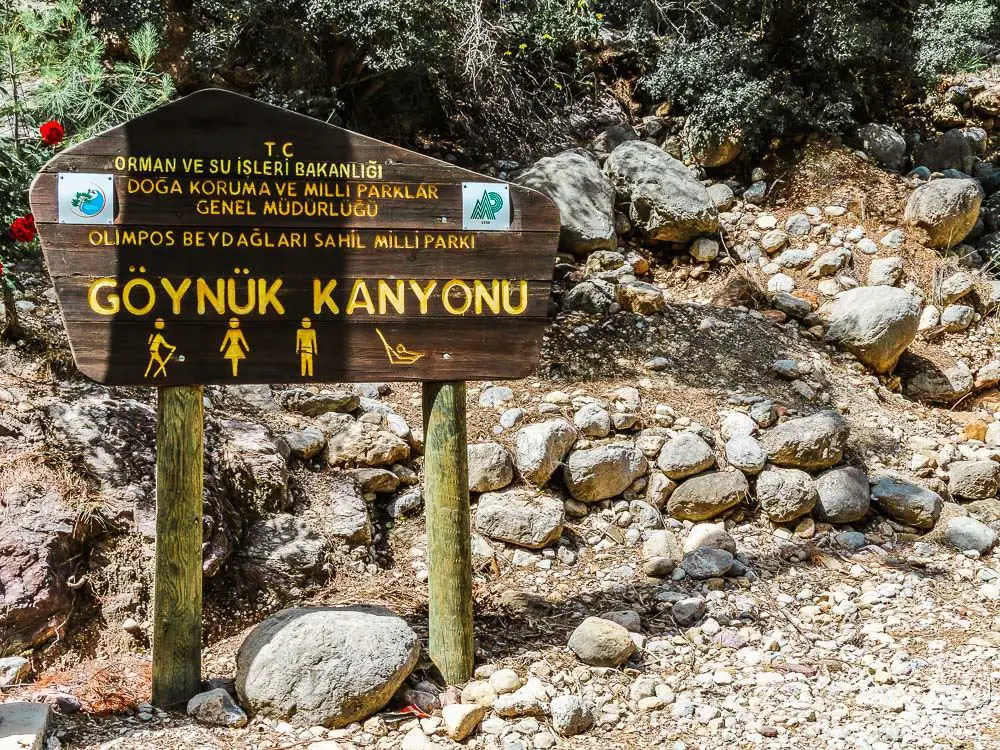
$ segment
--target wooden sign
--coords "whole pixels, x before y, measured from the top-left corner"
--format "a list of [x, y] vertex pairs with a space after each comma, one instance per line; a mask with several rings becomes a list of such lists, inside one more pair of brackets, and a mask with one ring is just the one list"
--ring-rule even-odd
[[557, 207], [544, 195], [225, 91], [208, 89], [191, 95], [62, 152], [45, 166], [31, 188], [31, 204], [77, 365], [88, 377], [104, 383], [158, 386], [178, 384], [396, 380], [456, 380], [525, 377], [535, 366], [546, 319], [559, 222]]

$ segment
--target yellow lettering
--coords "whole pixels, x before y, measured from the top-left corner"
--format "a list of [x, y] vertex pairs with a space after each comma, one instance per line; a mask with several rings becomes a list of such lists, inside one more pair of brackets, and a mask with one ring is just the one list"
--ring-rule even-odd
[[245, 315], [252, 312], [256, 304], [255, 294], [256, 286], [252, 279], [246, 279], [247, 295], [245, 304], [239, 305], [236, 298], [237, 286], [237, 279], [228, 279], [226, 284], [228, 305], [231, 312], [240, 315]]
[[375, 315], [375, 308], [366, 284], [363, 279], [356, 279], [353, 285], [348, 304], [346, 308], [346, 314], [351, 316], [357, 308], [364, 308], [369, 315]]
[[378, 311], [380, 315], [386, 315], [389, 301], [397, 313], [401, 314], [405, 314], [404, 282], [401, 280], [395, 280], [395, 293], [392, 292], [389, 281], [378, 279]]
[[513, 307], [510, 302], [511, 292], [511, 283], [507, 280], [502, 281], [503, 299], [503, 307], [505, 312], [512, 315], [519, 315], [525, 311], [528, 301], [527, 281], [523, 280], [518, 280], [519, 288], [519, 303], [517, 307]]
[[214, 294], [208, 283], [205, 279], [198, 278], [196, 282], [197, 308], [198, 314], [203, 315], [206, 311], [206, 301], [210, 304], [219, 315], [224, 315], [226, 311], [225, 304], [225, 284], [223, 279], [217, 279]]
[[[133, 279], [126, 283], [122, 292], [122, 302], [126, 310], [131, 314], [140, 316], [146, 314], [154, 307], [155, 301], [155, 291], [151, 283], [147, 279], [140, 278]], [[136, 306], [132, 301], [132, 292], [136, 287], [140, 287], [146, 292], [147, 296], [146, 303], [141, 307]]]
[[340, 313], [339, 307], [333, 299], [332, 294], [337, 284], [335, 279], [328, 281], [324, 286], [319, 279], [313, 279], [313, 314], [320, 315], [323, 311], [324, 307], [329, 309], [335, 315]]
[[258, 312], [262, 315], [266, 314], [268, 305], [273, 306], [277, 315], [284, 315], [285, 311], [284, 307], [277, 298], [277, 294], [283, 283], [283, 279], [277, 279], [269, 283], [264, 279], [258, 279]]
[[[454, 279], [447, 282], [442, 289], [442, 303], [447, 312], [456, 315], [464, 315], [469, 309], [473, 301], [472, 291], [465, 282], [457, 279]], [[461, 289], [465, 297], [464, 304], [459, 307], [453, 306], [450, 296], [453, 289]]]
[[428, 303], [430, 295], [438, 285], [436, 280], [428, 281], [426, 285], [422, 288], [417, 281], [410, 279], [409, 284], [412, 292], [417, 296], [419, 303], [420, 315], [426, 315], [428, 311]]
[[112, 292], [107, 295], [106, 299], [106, 303], [102, 303], [98, 296], [99, 292], [108, 288], [112, 289], [116, 288], [117, 284], [115, 278], [106, 277], [96, 279], [91, 283], [88, 289], [88, 303], [91, 309], [96, 313], [103, 315], [113, 315], [118, 313], [120, 308], [120, 302], [118, 294]]
[[494, 278], [490, 283], [491, 285], [491, 292], [488, 291], [486, 285], [480, 280], [475, 280], [473, 285], [474, 293], [474, 308], [477, 315], [482, 314], [484, 301], [489, 309], [495, 314], [499, 314], [501, 306], [500, 293], [500, 282]]
[[161, 284], [172, 301], [172, 311], [174, 315], [179, 315], [181, 311], [181, 301], [184, 295], [191, 285], [191, 279], [187, 278], [183, 279], [176, 289], [168, 278], [161, 278]]

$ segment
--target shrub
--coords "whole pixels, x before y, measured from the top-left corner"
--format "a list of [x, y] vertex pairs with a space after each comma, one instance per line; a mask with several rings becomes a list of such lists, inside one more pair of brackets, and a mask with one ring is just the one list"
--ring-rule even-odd
[[933, 81], [940, 74], [977, 70], [985, 66], [989, 55], [997, 50], [997, 38], [1000, 34], [1000, 8], [994, 0], [929, 0], [921, 5], [917, 11], [914, 26], [913, 39], [916, 50], [916, 72], [927, 81]]
[[643, 79], [643, 90], [651, 100], [668, 99], [690, 115], [698, 128], [720, 128], [740, 135], [743, 143], [751, 148], [788, 129], [839, 131], [884, 112], [904, 84], [908, 58], [906, 14], [896, 6], [873, 3], [843, 3], [836, 0], [786, 0], [782, 2], [669, 2], [658, 0], [654, 5], [677, 41], [661, 46], [650, 74]]

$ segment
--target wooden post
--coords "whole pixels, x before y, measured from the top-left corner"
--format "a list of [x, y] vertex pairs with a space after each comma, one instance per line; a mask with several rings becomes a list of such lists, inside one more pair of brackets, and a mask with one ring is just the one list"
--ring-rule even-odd
[[156, 518], [152, 698], [154, 705], [165, 708], [182, 705], [200, 691], [201, 669], [203, 464], [203, 386], [159, 387], [158, 398], [156, 448]]
[[429, 649], [431, 658], [449, 684], [464, 683], [472, 677], [474, 665], [474, 647], [470, 514], [468, 480], [466, 418], [466, 387], [463, 381], [451, 382], [424, 382], [423, 387], [425, 502], [428, 543], [429, 597]]

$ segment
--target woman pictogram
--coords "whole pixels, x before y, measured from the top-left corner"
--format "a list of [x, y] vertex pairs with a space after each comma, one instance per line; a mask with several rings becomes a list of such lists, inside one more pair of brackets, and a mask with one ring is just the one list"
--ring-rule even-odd
[[246, 352], [249, 352], [249, 346], [242, 332], [239, 328], [241, 322], [236, 318], [229, 319], [229, 328], [223, 340], [220, 348], [220, 352], [224, 352], [223, 357], [231, 361], [232, 367], [232, 373], [235, 378], [238, 374], [238, 365], [240, 360], [246, 358]]

